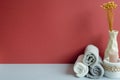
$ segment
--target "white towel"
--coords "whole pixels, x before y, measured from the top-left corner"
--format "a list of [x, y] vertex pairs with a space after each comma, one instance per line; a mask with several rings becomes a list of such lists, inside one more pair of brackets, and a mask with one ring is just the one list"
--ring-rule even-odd
[[84, 58], [83, 59], [83, 63], [88, 66], [94, 65], [98, 63], [100, 58], [99, 57], [99, 51], [97, 47], [93, 45], [88, 45], [85, 50]]
[[73, 69], [77, 77], [84, 77], [88, 72], [88, 66], [87, 66], [82, 63], [83, 55], [80, 55], [77, 59], [74, 65]]
[[89, 67], [89, 71], [87, 75], [85, 76], [92, 79], [98, 79], [102, 77], [103, 77], [104, 73], [104, 70], [102, 66], [100, 65], [102, 64], [97, 64]]

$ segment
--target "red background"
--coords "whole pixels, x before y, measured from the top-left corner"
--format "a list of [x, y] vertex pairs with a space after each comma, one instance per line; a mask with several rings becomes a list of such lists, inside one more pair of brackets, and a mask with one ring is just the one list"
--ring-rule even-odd
[[[108, 0], [0, 0], [0, 63], [73, 63], [80, 54], [84, 53], [84, 51], [85, 47], [89, 44], [93, 44], [97, 46], [99, 48], [100, 52], [100, 56], [104, 56], [104, 51], [106, 47], [108, 39], [108, 26], [106, 18], [106, 14], [105, 11], [99, 6], [104, 2], [110, 1]], [[120, 30], [120, 6], [118, 6], [118, 8], [114, 11], [115, 13], [115, 18], [114, 29]], [[116, 4], [120, 5], [120, 0], [116, 0]], [[118, 43], [120, 44], [119, 39], [120, 41], [120, 36], [118, 36]]]

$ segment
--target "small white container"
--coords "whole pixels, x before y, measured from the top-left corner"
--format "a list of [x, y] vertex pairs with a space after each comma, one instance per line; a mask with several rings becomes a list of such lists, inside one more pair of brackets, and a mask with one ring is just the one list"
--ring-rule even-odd
[[120, 58], [117, 63], [113, 63], [109, 61], [109, 58], [106, 58], [105, 60], [104, 58], [103, 65], [105, 71], [104, 75], [109, 78], [120, 78]]

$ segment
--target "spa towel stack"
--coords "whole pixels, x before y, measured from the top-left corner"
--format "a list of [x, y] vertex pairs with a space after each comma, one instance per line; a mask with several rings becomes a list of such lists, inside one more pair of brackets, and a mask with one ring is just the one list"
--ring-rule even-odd
[[92, 79], [96, 79], [101, 78], [104, 74], [104, 70], [102, 66], [101, 65], [101, 61], [102, 63], [100, 56], [99, 55], [99, 51], [97, 47], [93, 45], [88, 45], [85, 50], [84, 56], [83, 59], [83, 64], [87, 65], [89, 68], [88, 74], [85, 76]]

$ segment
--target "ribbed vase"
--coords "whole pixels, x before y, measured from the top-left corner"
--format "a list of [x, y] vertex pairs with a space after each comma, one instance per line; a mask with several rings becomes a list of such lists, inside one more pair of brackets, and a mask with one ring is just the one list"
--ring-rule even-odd
[[119, 52], [117, 39], [118, 33], [118, 31], [116, 30], [111, 30], [113, 31], [109, 31], [109, 40], [106, 50], [105, 49], [104, 59], [107, 58], [109, 58], [110, 54], [114, 54], [112, 55], [117, 56], [118, 59], [119, 57], [119, 53], [117, 52]]

